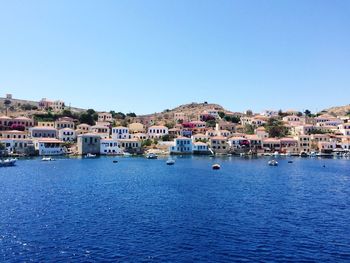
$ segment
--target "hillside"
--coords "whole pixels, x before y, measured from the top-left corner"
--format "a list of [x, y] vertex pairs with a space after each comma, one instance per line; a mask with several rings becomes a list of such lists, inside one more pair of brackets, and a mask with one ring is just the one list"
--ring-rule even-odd
[[[10, 100], [11, 102], [8, 112], [11, 116], [19, 116], [23, 115], [28, 116], [32, 115], [36, 113], [41, 113], [41, 111], [35, 109], [39, 107], [39, 102], [37, 101], [18, 99], [14, 98]], [[6, 99], [7, 98], [0, 97], [0, 115], [4, 114], [6, 110], [4, 103]], [[85, 111], [85, 109], [76, 108], [74, 107], [70, 107], [71, 112], [75, 112], [79, 113]], [[25, 105], [27, 106], [29, 105], [33, 107], [35, 108], [31, 110], [26, 110], [22, 107]]]
[[201, 113], [208, 110], [212, 110], [214, 109], [220, 111], [229, 113], [230, 111], [227, 110], [220, 105], [219, 104], [207, 103], [193, 103], [195, 102], [187, 104], [181, 105], [173, 109], [168, 109], [163, 111], [163, 112], [151, 114], [140, 116], [138, 117], [156, 117], [160, 119], [166, 119], [171, 118], [173, 117], [175, 113], [182, 113], [189, 117], [190, 119], [194, 119]]
[[340, 106], [332, 107], [328, 109], [325, 109], [324, 112], [326, 112], [332, 115], [339, 116], [343, 116], [349, 113], [350, 111], [350, 104], [345, 106]]

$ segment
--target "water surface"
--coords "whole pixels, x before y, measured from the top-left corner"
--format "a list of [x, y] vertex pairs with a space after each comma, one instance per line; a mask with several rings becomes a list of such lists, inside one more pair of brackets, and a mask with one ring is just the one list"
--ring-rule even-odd
[[[275, 261], [279, 262], [294, 261], [350, 262], [350, 159], [310, 159], [294, 158], [292, 165], [282, 158], [278, 167], [268, 167], [266, 158], [254, 159], [194, 157], [177, 158], [174, 166], [165, 166], [165, 159], [151, 160], [140, 158], [119, 158], [119, 163], [113, 163], [111, 158], [83, 159], [60, 159], [54, 162], [42, 162], [38, 159], [18, 161], [17, 167], [0, 168], [0, 261], [16, 262], [25, 261], [76, 262], [80, 261], [163, 262], [190, 262]], [[223, 167], [218, 171], [211, 170], [211, 165], [217, 162]]]

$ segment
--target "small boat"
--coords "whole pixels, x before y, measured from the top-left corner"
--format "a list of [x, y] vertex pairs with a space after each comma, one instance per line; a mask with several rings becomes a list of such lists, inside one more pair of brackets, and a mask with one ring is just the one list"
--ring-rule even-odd
[[213, 166], [212, 164], [212, 169], [214, 170], [218, 170], [222, 167], [218, 164], [214, 164]]
[[276, 150], [273, 154], [273, 156], [279, 156], [281, 154], [277, 151]]
[[127, 152], [123, 152], [123, 156], [126, 157], [130, 157], [133, 155]]
[[154, 153], [150, 153], [146, 155], [146, 158], [149, 159], [156, 159], [159, 157]]
[[54, 161], [54, 159], [50, 157], [44, 157], [43, 156], [42, 161]]
[[270, 160], [268, 163], [268, 165], [273, 166], [278, 166], [278, 162], [275, 160]]
[[170, 158], [166, 161], [167, 166], [168, 165], [174, 165], [175, 164], [175, 160]]
[[113, 163], [118, 163], [118, 160], [113, 160]]
[[300, 157], [308, 157], [308, 153], [307, 153], [303, 151], [300, 153]]
[[16, 158], [12, 158], [10, 159], [0, 160], [0, 167], [7, 167], [14, 166], [17, 160]]
[[94, 154], [88, 153], [86, 156], [86, 158], [95, 158], [96, 156], [96, 154]]
[[288, 160], [288, 163], [292, 163], [294, 162], [290, 160], [289, 162]]

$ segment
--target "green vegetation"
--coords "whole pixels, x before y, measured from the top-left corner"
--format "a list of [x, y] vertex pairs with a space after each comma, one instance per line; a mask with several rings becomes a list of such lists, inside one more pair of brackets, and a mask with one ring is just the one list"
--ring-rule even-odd
[[170, 135], [169, 134], [165, 134], [167, 135], [162, 136], [162, 141], [171, 141]]
[[29, 103], [25, 104], [20, 105], [20, 109], [26, 111], [33, 110], [37, 110], [38, 108], [37, 106], [29, 104]]
[[219, 118], [224, 118], [226, 114], [223, 112], [218, 112], [218, 115], [221, 117]]
[[224, 120], [229, 122], [236, 123], [236, 124], [240, 122], [240, 117], [238, 116], [232, 116], [226, 115], [224, 118]]
[[282, 118], [286, 116], [288, 116], [288, 114], [283, 112], [284, 111], [280, 110], [278, 112], [278, 116]]
[[216, 125], [216, 121], [214, 120], [210, 120], [206, 121], [206, 126], [210, 128], [214, 128]]
[[129, 112], [131, 113], [127, 113], [126, 116], [129, 117], [137, 117], [137, 115], [133, 112]]
[[270, 118], [266, 124], [265, 125], [266, 130], [269, 134], [270, 137], [279, 137], [277, 138], [285, 137], [288, 133], [288, 128], [284, 126], [283, 122], [281, 120], [274, 118]]
[[168, 129], [171, 129], [175, 127], [175, 123], [173, 122], [166, 122], [165, 125]]
[[255, 130], [253, 125], [249, 124], [246, 124], [244, 127], [244, 133], [249, 134], [254, 134], [254, 130]]
[[311, 111], [307, 109], [304, 111], [305, 116], [310, 117], [311, 115]]
[[309, 133], [309, 135], [316, 134], [325, 134], [329, 132], [326, 132], [320, 129], [313, 129], [315, 130], [311, 130]]
[[145, 139], [147, 140], [143, 140], [141, 144], [143, 148], [144, 147], [148, 147], [152, 145], [152, 140], [150, 139]]

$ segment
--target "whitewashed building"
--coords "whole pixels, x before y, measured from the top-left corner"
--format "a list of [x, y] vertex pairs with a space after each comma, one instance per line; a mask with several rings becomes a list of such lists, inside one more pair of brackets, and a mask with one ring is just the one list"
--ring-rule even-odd
[[113, 127], [112, 130], [112, 138], [115, 139], [131, 139], [131, 134], [130, 136], [129, 129], [126, 127], [121, 126], [117, 127]]
[[114, 139], [101, 139], [100, 144], [100, 154], [103, 155], [115, 155], [122, 154], [123, 152], [118, 141]]
[[169, 150], [171, 154], [191, 154], [193, 151], [193, 145], [192, 140], [191, 138], [183, 137], [179, 137], [175, 139], [174, 140], [174, 146], [171, 146]]
[[70, 128], [63, 128], [58, 131], [58, 138], [64, 142], [74, 142], [76, 139], [76, 131]]
[[38, 139], [34, 140], [34, 144], [35, 150], [37, 150], [40, 156], [48, 155], [60, 155], [64, 154], [64, 152], [62, 146], [63, 142], [57, 139], [53, 138], [41, 138], [43, 139]]
[[149, 138], [154, 139], [158, 139], [163, 137], [163, 136], [168, 134], [169, 132], [168, 128], [165, 126], [152, 126], [148, 128], [148, 134]]

